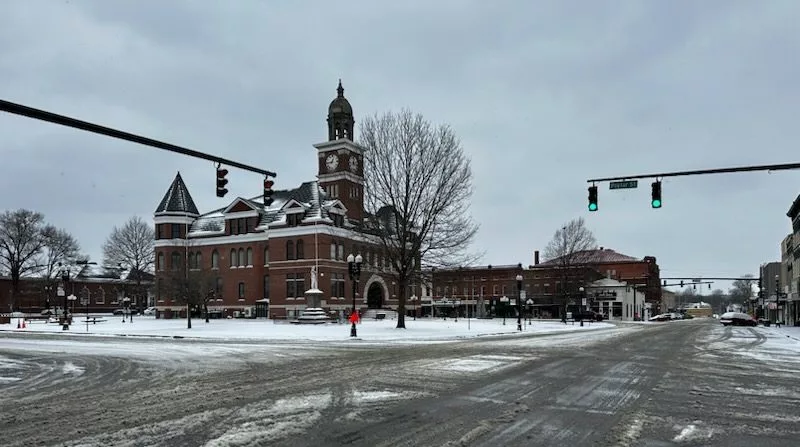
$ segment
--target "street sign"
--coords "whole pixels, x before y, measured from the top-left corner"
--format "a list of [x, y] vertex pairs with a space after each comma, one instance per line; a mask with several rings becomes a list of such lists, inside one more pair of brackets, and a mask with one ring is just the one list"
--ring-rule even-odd
[[610, 190], [621, 189], [630, 189], [638, 187], [638, 180], [632, 180], [628, 181], [610, 181]]

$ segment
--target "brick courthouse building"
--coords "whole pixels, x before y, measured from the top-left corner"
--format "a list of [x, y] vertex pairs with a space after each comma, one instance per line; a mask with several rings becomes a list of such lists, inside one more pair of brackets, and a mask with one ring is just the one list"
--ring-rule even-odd
[[[372, 218], [364, 210], [363, 148], [354, 143], [354, 114], [340, 81], [337, 95], [328, 108], [328, 141], [313, 145], [318, 154], [317, 179], [303, 183], [295, 189], [274, 191], [272, 204], [265, 208], [262, 196], [236, 198], [224, 207], [205, 213], [199, 212], [179, 172], [155, 211], [156, 241], [156, 282], [163, 281], [187, 264], [189, 271], [204, 272], [211, 277], [215, 293], [209, 304], [209, 312], [230, 316], [237, 312], [253, 317], [294, 318], [306, 307], [304, 292], [311, 288], [311, 268], [318, 265], [318, 288], [324, 291], [321, 306], [332, 311], [349, 309], [352, 305], [352, 285], [348, 275], [347, 254], [361, 254], [364, 259], [356, 304], [358, 308], [397, 308], [396, 288], [388, 277], [388, 261], [359, 231], [365, 219]], [[156, 307], [159, 318], [185, 317], [185, 308], [179, 299], [156, 286]]]

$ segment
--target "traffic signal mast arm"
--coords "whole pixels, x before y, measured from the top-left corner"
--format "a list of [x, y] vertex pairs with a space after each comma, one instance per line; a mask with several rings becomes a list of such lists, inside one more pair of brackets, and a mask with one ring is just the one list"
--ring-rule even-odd
[[132, 142], [197, 158], [203, 159], [276, 178], [276, 173], [227, 159], [186, 148], [141, 136], [53, 113], [6, 101], [0, 99], [0, 111], [4, 111], [9, 113], [86, 131]]
[[587, 183], [593, 183], [611, 181], [618, 181], [640, 179], [685, 176], [746, 172], [765, 171], [776, 171], [800, 169], [800, 163], [786, 163], [784, 164], [762, 165], [756, 165], [739, 167], [723, 168], [683, 171], [670, 172], [651, 174], [643, 174], [615, 177], [599, 178], [587, 180]]

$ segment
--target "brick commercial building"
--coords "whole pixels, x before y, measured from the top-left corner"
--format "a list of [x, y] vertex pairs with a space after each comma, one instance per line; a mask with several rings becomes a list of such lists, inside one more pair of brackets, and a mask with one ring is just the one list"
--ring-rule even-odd
[[[116, 268], [112, 268], [89, 264], [64, 266], [69, 272], [69, 281], [63, 282], [59, 271], [54, 272], [52, 280], [45, 277], [22, 277], [19, 287], [19, 292], [16, 297], [17, 307], [22, 312], [36, 313], [48, 308], [64, 308], [64, 296], [58, 296], [58, 287], [61, 286], [67, 296], [76, 296], [75, 300], [67, 300], [67, 305], [71, 309], [75, 308], [79, 313], [87, 310], [92, 313], [111, 312], [122, 307], [124, 297], [129, 297], [131, 308], [142, 309], [148, 306], [148, 295], [153, 285], [153, 275], [145, 272], [139, 273], [137, 282], [137, 275], [129, 270]], [[12, 300], [12, 283], [9, 277], [0, 277], [0, 303], [9, 303], [5, 310], [10, 308]]]
[[601, 248], [582, 253], [580, 263], [570, 266], [566, 274], [558, 259], [540, 263], [538, 251], [534, 254], [534, 264], [525, 267], [521, 264], [512, 265], [484, 266], [432, 271], [432, 290], [435, 312], [442, 314], [455, 313], [458, 308], [459, 315], [489, 313], [515, 313], [514, 303], [518, 295], [517, 275], [522, 275], [522, 303], [524, 312], [545, 318], [560, 318], [565, 305], [577, 306], [585, 296], [580, 289], [599, 279], [608, 278], [630, 284], [652, 307], [654, 313], [660, 308], [661, 295], [660, 274], [655, 257], [647, 256], [640, 259], [618, 253], [610, 249]]
[[337, 96], [328, 107], [328, 141], [314, 145], [318, 158], [316, 180], [306, 182], [294, 189], [274, 191], [273, 203], [265, 207], [262, 196], [235, 198], [224, 207], [204, 213], [199, 212], [179, 172], [155, 211], [156, 241], [156, 314], [162, 318], [184, 317], [186, 306], [179, 295], [162, 286], [176, 275], [194, 276], [208, 282], [209, 312], [221, 316], [243, 315], [255, 317], [294, 318], [308, 306], [304, 294], [311, 286], [312, 268], [316, 268], [319, 289], [323, 291], [321, 306], [330, 311], [347, 311], [352, 305], [352, 287], [346, 260], [348, 254], [361, 254], [364, 260], [358, 286], [357, 308], [397, 308], [396, 289], [387, 275], [389, 268], [388, 261], [361, 230], [366, 219], [374, 218], [364, 210], [363, 148], [354, 143], [354, 115], [340, 82]]

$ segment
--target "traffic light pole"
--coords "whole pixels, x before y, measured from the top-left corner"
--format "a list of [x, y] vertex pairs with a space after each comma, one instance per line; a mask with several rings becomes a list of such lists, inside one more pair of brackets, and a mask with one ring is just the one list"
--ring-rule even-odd
[[619, 181], [640, 179], [674, 177], [680, 176], [703, 175], [716, 174], [763, 171], [776, 171], [800, 169], [800, 163], [786, 163], [784, 164], [760, 165], [755, 165], [739, 167], [723, 168], [697, 170], [669, 172], [649, 174], [640, 174], [628, 176], [613, 177], [589, 179], [586, 183], [593, 183], [611, 181]]
[[192, 157], [203, 159], [272, 177], [276, 177], [276, 173], [220, 157], [160, 141], [122, 131], [57, 114], [6, 101], [0, 99], [0, 110], [9, 113], [86, 131], [148, 146]]

